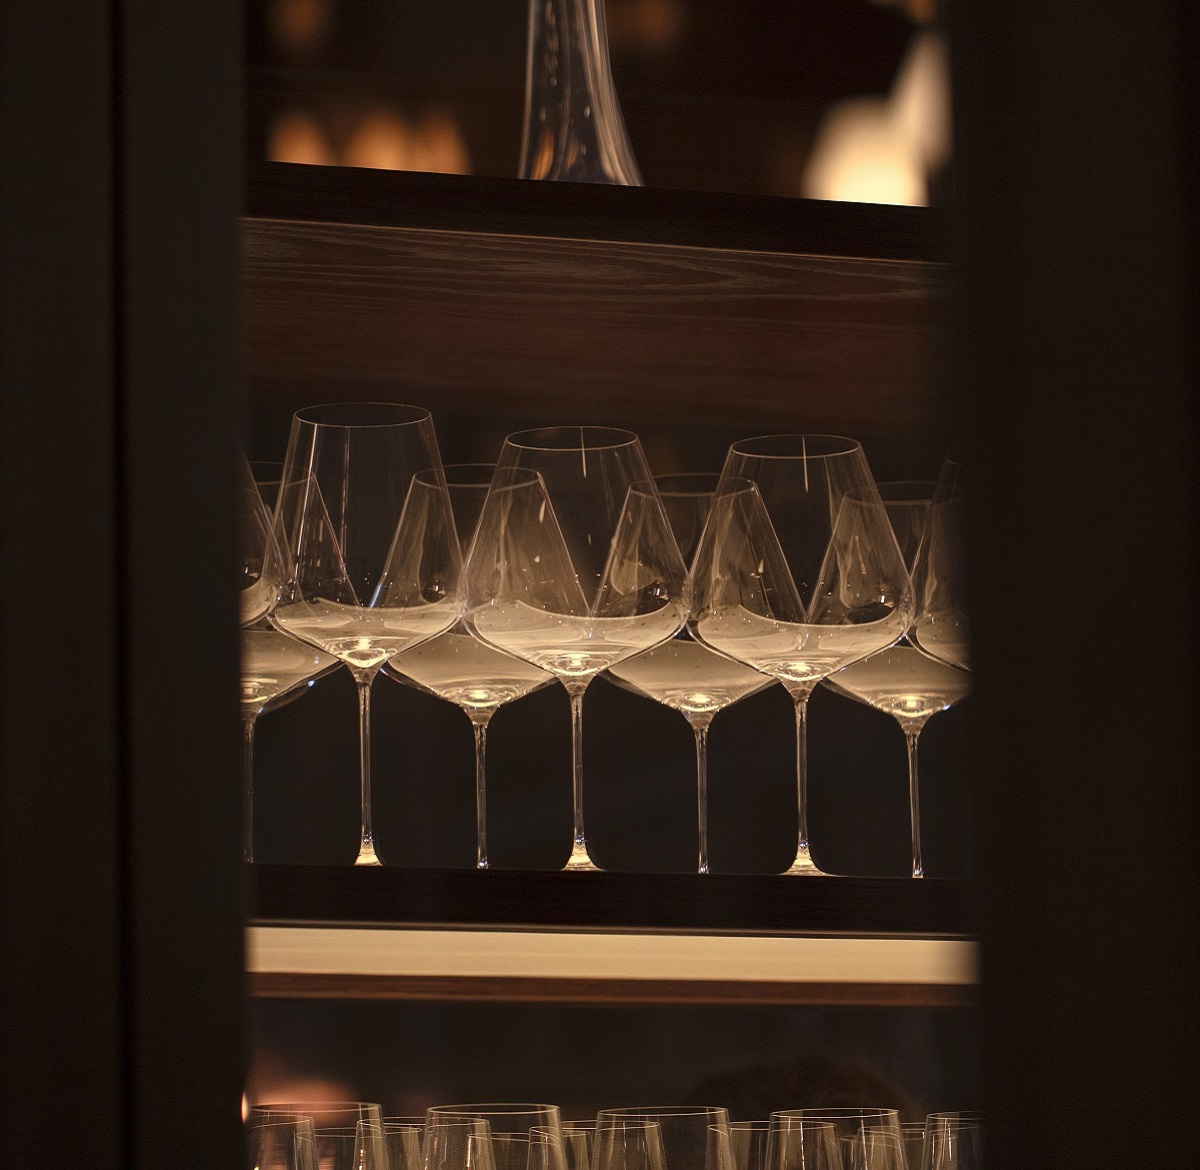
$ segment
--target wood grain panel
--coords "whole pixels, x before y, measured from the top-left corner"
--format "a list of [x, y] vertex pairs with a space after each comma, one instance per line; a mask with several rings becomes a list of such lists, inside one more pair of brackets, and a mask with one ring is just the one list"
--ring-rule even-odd
[[249, 381], [254, 395], [318, 401], [338, 397], [418, 398], [440, 412], [537, 416], [550, 421], [615, 421], [636, 424], [729, 425], [926, 435], [936, 426], [935, 339], [940, 267], [929, 263], [511, 234], [250, 218], [243, 220], [245, 338]]

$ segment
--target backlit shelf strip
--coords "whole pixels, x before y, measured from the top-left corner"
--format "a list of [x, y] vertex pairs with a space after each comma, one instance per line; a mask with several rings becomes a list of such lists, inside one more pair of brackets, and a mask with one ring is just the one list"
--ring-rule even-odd
[[356, 927], [254, 926], [247, 929], [247, 971], [253, 976], [271, 976], [502, 980], [711, 982], [767, 984], [858, 984], [968, 987], [977, 981], [977, 948], [974, 942], [960, 939], [754, 936], [483, 930], [440, 930]]

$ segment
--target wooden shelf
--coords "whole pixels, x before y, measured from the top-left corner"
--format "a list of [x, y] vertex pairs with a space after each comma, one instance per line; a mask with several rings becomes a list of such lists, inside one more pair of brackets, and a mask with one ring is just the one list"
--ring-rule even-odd
[[934, 937], [961, 938], [974, 934], [973, 885], [965, 882], [879, 878], [796, 878], [787, 876], [588, 873], [256, 865], [249, 868], [254, 887], [252, 920], [257, 924], [362, 925], [415, 927], [648, 932], [766, 935]]
[[259, 996], [653, 1003], [962, 1004], [970, 1001], [976, 968], [970, 884], [927, 880], [566, 873], [254, 866], [254, 914], [247, 941], [251, 989]]
[[570, 416], [643, 427], [687, 425], [822, 429], [928, 438], [941, 426], [936, 351], [944, 266], [937, 261], [940, 220], [922, 209], [558, 183], [262, 164], [252, 169], [247, 215], [242, 224], [244, 320], [249, 388], [259, 401], [290, 401], [421, 393], [440, 415], [477, 418], [481, 410], [545, 422]]

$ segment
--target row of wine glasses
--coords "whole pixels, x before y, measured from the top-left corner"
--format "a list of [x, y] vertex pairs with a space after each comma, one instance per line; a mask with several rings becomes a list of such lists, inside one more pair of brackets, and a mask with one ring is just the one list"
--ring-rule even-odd
[[[807, 699], [821, 680], [897, 717], [909, 739], [914, 876], [921, 876], [915, 740], [927, 718], [966, 694], [968, 630], [962, 595], [961, 541], [950, 523], [963, 495], [957, 466], [926, 496], [908, 484], [884, 501], [856, 441], [825, 436], [770, 436], [733, 445], [720, 476], [652, 477], [636, 435], [608, 427], [556, 427], [508, 436], [495, 466], [442, 467], [428, 412], [412, 407], [352, 403], [298, 413], [270, 515], [260, 499], [246, 528], [259, 552], [245, 557], [243, 698], [249, 756], [254, 717], [343, 661], [359, 686], [362, 828], [358, 864], [376, 864], [370, 802], [370, 687], [380, 670], [460, 705], [476, 729], [477, 865], [486, 868], [486, 727], [495, 710], [557, 679], [571, 698], [574, 831], [568, 870], [593, 870], [583, 821], [582, 696], [597, 675], [682, 713], [694, 730], [697, 760], [698, 871], [707, 873], [706, 749], [709, 724], [719, 711], [778, 680], [796, 703], [798, 843], [790, 874], [818, 875], [808, 840], [806, 792]], [[274, 640], [281, 632], [305, 644], [301, 653]]]
[[666, 1106], [601, 1109], [591, 1122], [563, 1122], [557, 1105], [494, 1103], [434, 1106], [422, 1117], [386, 1117], [377, 1103], [288, 1103], [254, 1105], [247, 1115], [247, 1165], [255, 1170], [842, 1170], [979, 1170], [982, 1162], [982, 1119], [978, 1113], [934, 1113], [918, 1124], [902, 1123], [895, 1109], [872, 1107], [805, 1108], [777, 1111], [764, 1121], [730, 1122], [726, 1108], [715, 1106]]

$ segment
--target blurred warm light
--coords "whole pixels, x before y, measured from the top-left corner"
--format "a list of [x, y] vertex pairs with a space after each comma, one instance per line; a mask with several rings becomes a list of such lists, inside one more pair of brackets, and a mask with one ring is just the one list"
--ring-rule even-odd
[[[291, 1067], [285, 1058], [270, 1050], [257, 1049], [253, 1056], [244, 1100], [255, 1103], [268, 1102], [305, 1102], [334, 1104], [352, 1099], [355, 1091], [345, 1083], [335, 1079], [299, 1073]], [[249, 1106], [243, 1105], [247, 1115]]]
[[411, 123], [396, 111], [385, 107], [377, 107], [360, 119], [347, 140], [341, 159], [342, 165], [375, 169], [410, 170], [463, 174], [470, 173], [470, 158], [457, 124], [448, 114], [433, 112], [417, 123]]
[[332, 8], [330, 0], [271, 0], [266, 15], [268, 31], [273, 45], [285, 55], [304, 58], [314, 56], [324, 41], [332, 20]]
[[928, 175], [946, 162], [950, 149], [950, 121], [948, 69], [943, 41], [934, 32], [918, 35], [905, 58], [888, 99], [856, 98], [834, 104], [821, 123], [802, 181], [802, 194], [809, 198], [876, 203], [922, 205], [928, 204]]
[[685, 12], [682, 0], [609, 0], [606, 11], [607, 34], [611, 46], [618, 50], [634, 50], [655, 54], [665, 53], [674, 48], [682, 33], [685, 23]]
[[272, 161], [317, 165], [332, 165], [335, 161], [331, 147], [322, 128], [310, 114], [299, 110], [291, 110], [280, 114], [272, 123], [268, 133], [267, 158]]

